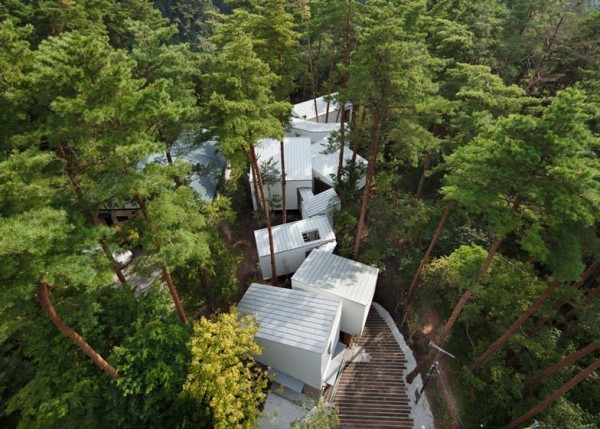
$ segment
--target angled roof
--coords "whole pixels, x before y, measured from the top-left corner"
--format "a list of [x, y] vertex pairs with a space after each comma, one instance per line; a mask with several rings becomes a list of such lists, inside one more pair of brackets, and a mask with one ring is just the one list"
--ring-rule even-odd
[[[174, 143], [171, 149], [171, 153], [173, 161], [178, 160], [191, 164], [192, 168], [189, 175], [189, 181], [188, 185], [198, 193], [203, 201], [212, 201], [215, 195], [220, 175], [225, 165], [226, 159], [220, 151], [216, 141], [209, 140], [199, 145], [192, 146], [183, 139], [181, 139]], [[158, 163], [163, 165], [167, 165], [166, 153], [162, 152], [153, 154], [141, 163], [140, 167], [148, 163]]]
[[326, 298], [307, 292], [253, 283], [238, 304], [237, 308], [240, 313], [247, 313], [256, 316], [259, 327], [256, 337], [281, 343], [297, 348], [319, 353], [324, 351], [335, 320], [336, 315], [341, 305], [340, 301], [334, 298]]
[[324, 250], [314, 249], [292, 277], [292, 282], [297, 281], [309, 286], [364, 305], [369, 305], [372, 301], [376, 286], [379, 270], [368, 265], [332, 254]]
[[303, 201], [302, 203], [303, 213], [306, 217], [311, 217], [315, 215], [327, 213], [337, 208], [340, 204], [340, 199], [333, 187], [329, 189]]
[[[309, 138], [303, 137], [284, 137], [284, 150], [286, 181], [312, 181], [311, 156], [311, 143]], [[259, 165], [272, 159], [272, 165], [281, 174], [281, 162], [280, 141], [273, 139], [263, 139], [258, 142], [256, 150]], [[254, 180], [253, 175], [250, 173], [250, 182]]]
[[[333, 179], [331, 179], [337, 175], [337, 170], [339, 162], [339, 149], [331, 150], [328, 143], [330, 137], [327, 137], [312, 144], [312, 170], [313, 176], [329, 186], [333, 186]], [[347, 145], [344, 146], [344, 166], [349, 164], [351, 162], [352, 154], [352, 149]], [[367, 166], [367, 160], [357, 154], [356, 160], [356, 164], [363, 163]]]
[[[319, 123], [312, 121], [307, 120], [294, 117], [290, 117], [290, 122], [291, 128], [305, 131], [310, 132], [332, 132], [340, 129], [340, 124], [335, 122], [325, 123]], [[314, 111], [314, 104], [313, 109]]]
[[[305, 247], [314, 247], [331, 241], [335, 241], [335, 235], [327, 216], [324, 215], [298, 221], [275, 226], [272, 227], [273, 240], [275, 253], [280, 253], [289, 250]], [[259, 258], [270, 254], [268, 234], [268, 230], [266, 228], [254, 231], [256, 244]], [[320, 238], [309, 242], [305, 242], [302, 235], [303, 232], [313, 231], [318, 230]]]
[[[315, 99], [311, 99], [294, 105], [291, 114], [294, 117], [307, 120], [313, 119], [319, 116], [326, 114], [327, 110], [327, 103], [326, 96], [322, 96]], [[329, 102], [329, 110], [330, 114], [338, 108], [338, 104], [334, 97], [338, 94], [337, 93], [333, 93], [328, 96], [332, 97]], [[315, 109], [315, 100], [316, 102], [316, 112]]]

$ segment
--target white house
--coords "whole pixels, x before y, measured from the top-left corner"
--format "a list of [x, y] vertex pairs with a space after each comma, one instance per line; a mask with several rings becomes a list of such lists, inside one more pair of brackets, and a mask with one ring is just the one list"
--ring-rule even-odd
[[375, 292], [379, 269], [317, 249], [312, 252], [292, 277], [292, 288], [319, 294], [323, 297], [341, 299], [342, 303], [342, 310], [341, 331], [353, 335], [360, 335], [363, 330]]
[[[291, 113], [292, 117], [312, 122], [325, 123], [339, 123], [341, 119], [341, 109], [339, 103], [336, 99], [337, 93], [333, 93], [328, 95], [319, 97], [315, 99], [311, 99], [294, 105]], [[352, 103], [346, 103], [345, 107], [347, 112], [346, 120], [347, 124], [351, 120], [352, 108]]]
[[254, 338], [264, 351], [256, 357], [257, 361], [295, 378], [321, 392], [336, 346], [338, 345], [341, 315], [341, 302], [334, 297], [326, 298], [307, 292], [257, 284], [252, 284], [238, 304], [238, 311], [255, 316], [260, 328]]
[[319, 123], [302, 119], [291, 117], [289, 129], [286, 132], [286, 136], [295, 137], [305, 137], [310, 138], [312, 144], [330, 135], [331, 133], [340, 129], [340, 123]]
[[[318, 247], [335, 242], [335, 235], [327, 216], [320, 216], [288, 223], [272, 227], [276, 267], [278, 276], [295, 272], [312, 250]], [[263, 279], [271, 279], [271, 259], [268, 232], [267, 228], [254, 231], [257, 251]]]
[[333, 213], [341, 209], [341, 202], [339, 197], [333, 188], [327, 190], [316, 195], [312, 195], [312, 197], [303, 199], [301, 203], [301, 214], [304, 219], [322, 215], [326, 215], [332, 224], [333, 226]]
[[[312, 145], [311, 150], [312, 154], [311, 158], [312, 162], [312, 173], [314, 181], [313, 188], [314, 191], [325, 188], [333, 187], [333, 179], [337, 174], [339, 162], [339, 148], [330, 147], [328, 136]], [[350, 164], [352, 156], [352, 149], [347, 145], [344, 146], [344, 166]], [[363, 165], [366, 173], [367, 160], [357, 154], [356, 163]], [[366, 180], [365, 173], [357, 183], [357, 189], [361, 189], [365, 186]]]
[[[283, 137], [286, 183], [286, 210], [299, 210], [297, 189], [303, 187], [312, 188], [311, 147], [310, 138], [294, 137]], [[256, 151], [263, 181], [266, 199], [275, 200], [272, 209], [279, 210], [283, 209], [280, 202], [282, 196], [281, 175], [282, 171], [280, 141], [272, 139], [262, 139], [256, 147]], [[265, 183], [266, 175], [262, 167], [267, 164], [271, 166], [274, 174], [279, 177], [273, 184]], [[254, 175], [250, 172], [249, 178], [253, 204], [255, 211], [257, 208], [254, 184]]]

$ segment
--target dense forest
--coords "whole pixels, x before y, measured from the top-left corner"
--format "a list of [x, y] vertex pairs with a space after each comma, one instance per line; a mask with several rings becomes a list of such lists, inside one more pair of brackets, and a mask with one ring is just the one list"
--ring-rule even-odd
[[[431, 339], [457, 357], [444, 362], [463, 427], [522, 427], [535, 417], [547, 427], [600, 427], [600, 64], [600, 9], [597, 2], [573, 0], [121, 0], [4, 0], [0, 6], [0, 424], [8, 428], [120, 428], [255, 427], [268, 379], [249, 354], [260, 352], [252, 339], [257, 328], [251, 319], [240, 320], [233, 306], [251, 280], [235, 275], [245, 253], [237, 238], [254, 228], [285, 222], [285, 217], [265, 209], [252, 215], [247, 171], [261, 177], [255, 148], [261, 138], [283, 138], [292, 103], [336, 92], [339, 102], [352, 102], [353, 116], [343, 115], [334, 144], [369, 158], [364, 190], [356, 192], [357, 165], [340, 166], [334, 181], [343, 206], [335, 217], [337, 253], [379, 267], [384, 274], [375, 299], [391, 312], [417, 352], [419, 366], [407, 376], [410, 381], [440, 356], [426, 346]], [[203, 201], [186, 183], [190, 165], [171, 159], [171, 149], [181, 135], [197, 146], [214, 135], [232, 170], [212, 202]], [[156, 280], [140, 293], [114, 256], [117, 248], [135, 249], [134, 270]], [[98, 220], [99, 209], [134, 202], [139, 212], [124, 224], [110, 228]], [[160, 151], [169, 159], [165, 165], [143, 162]], [[450, 427], [442, 404], [437, 411], [441, 428]], [[434, 324], [425, 336], [423, 325]]]

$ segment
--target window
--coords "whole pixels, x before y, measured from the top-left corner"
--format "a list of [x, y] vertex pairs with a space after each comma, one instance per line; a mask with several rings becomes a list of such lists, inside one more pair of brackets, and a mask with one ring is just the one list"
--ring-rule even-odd
[[320, 239], [320, 236], [318, 230], [314, 229], [316, 230], [306, 231], [308, 232], [302, 232], [302, 236], [305, 243], [315, 241]]
[[129, 220], [129, 217], [127, 216], [116, 216], [117, 221], [121, 222], [125, 222]]

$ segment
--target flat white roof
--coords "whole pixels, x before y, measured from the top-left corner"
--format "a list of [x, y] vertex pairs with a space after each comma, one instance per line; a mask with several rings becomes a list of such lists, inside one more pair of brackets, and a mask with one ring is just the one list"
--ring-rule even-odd
[[[298, 221], [275, 226], [272, 227], [273, 240], [275, 253], [280, 253], [289, 250], [305, 247], [312, 247], [332, 241], [335, 241], [335, 235], [327, 216], [324, 215]], [[270, 254], [268, 234], [267, 228], [256, 230], [254, 232], [258, 255], [260, 257], [265, 256]], [[319, 238], [305, 243], [302, 233], [318, 230]]]
[[[333, 186], [333, 179], [331, 178], [337, 176], [337, 170], [339, 163], [339, 149], [335, 149], [332, 151], [328, 143], [329, 136], [312, 144], [312, 170], [313, 176], [329, 186]], [[347, 145], [345, 145], [344, 152], [344, 166], [348, 165], [351, 161], [352, 155], [352, 149]], [[367, 166], [367, 160], [357, 154], [356, 161], [357, 164], [363, 163]]]
[[281, 343], [297, 348], [319, 353], [324, 351], [334, 323], [336, 315], [341, 305], [340, 301], [334, 298], [325, 298], [308, 292], [253, 283], [238, 304], [237, 308], [240, 313], [247, 313], [256, 316], [259, 327], [256, 337]]
[[[312, 181], [311, 154], [311, 142], [309, 138], [305, 137], [283, 137], [284, 147], [286, 181]], [[256, 147], [256, 152], [259, 165], [272, 159], [271, 165], [281, 174], [281, 163], [280, 140], [270, 139], [261, 139]], [[250, 180], [251, 182], [255, 179], [250, 173]]]
[[[291, 117], [290, 122], [291, 128], [305, 131], [310, 132], [332, 132], [340, 129], [340, 124], [335, 122], [331, 123], [318, 123], [313, 121], [309, 121], [299, 118]], [[314, 103], [313, 105], [313, 112], [314, 110]]]
[[371, 304], [374, 295], [379, 269], [370, 266], [359, 262], [331, 254], [324, 250], [314, 249], [292, 277], [292, 281], [296, 281], [343, 298], [365, 305]]
[[[330, 114], [337, 109], [338, 104], [335, 97], [338, 93], [333, 93], [328, 96], [322, 96], [315, 99], [310, 99], [308, 100], [294, 105], [292, 109], [291, 115], [297, 118], [309, 120], [325, 114], [327, 111], [327, 102], [324, 97], [331, 97], [329, 104], [329, 110]], [[316, 99], [316, 112], [315, 109], [315, 101]]]
[[340, 204], [340, 199], [336, 192], [333, 188], [331, 188], [314, 196], [302, 202], [302, 205], [305, 216], [310, 217], [319, 214], [323, 214], [332, 210]]

